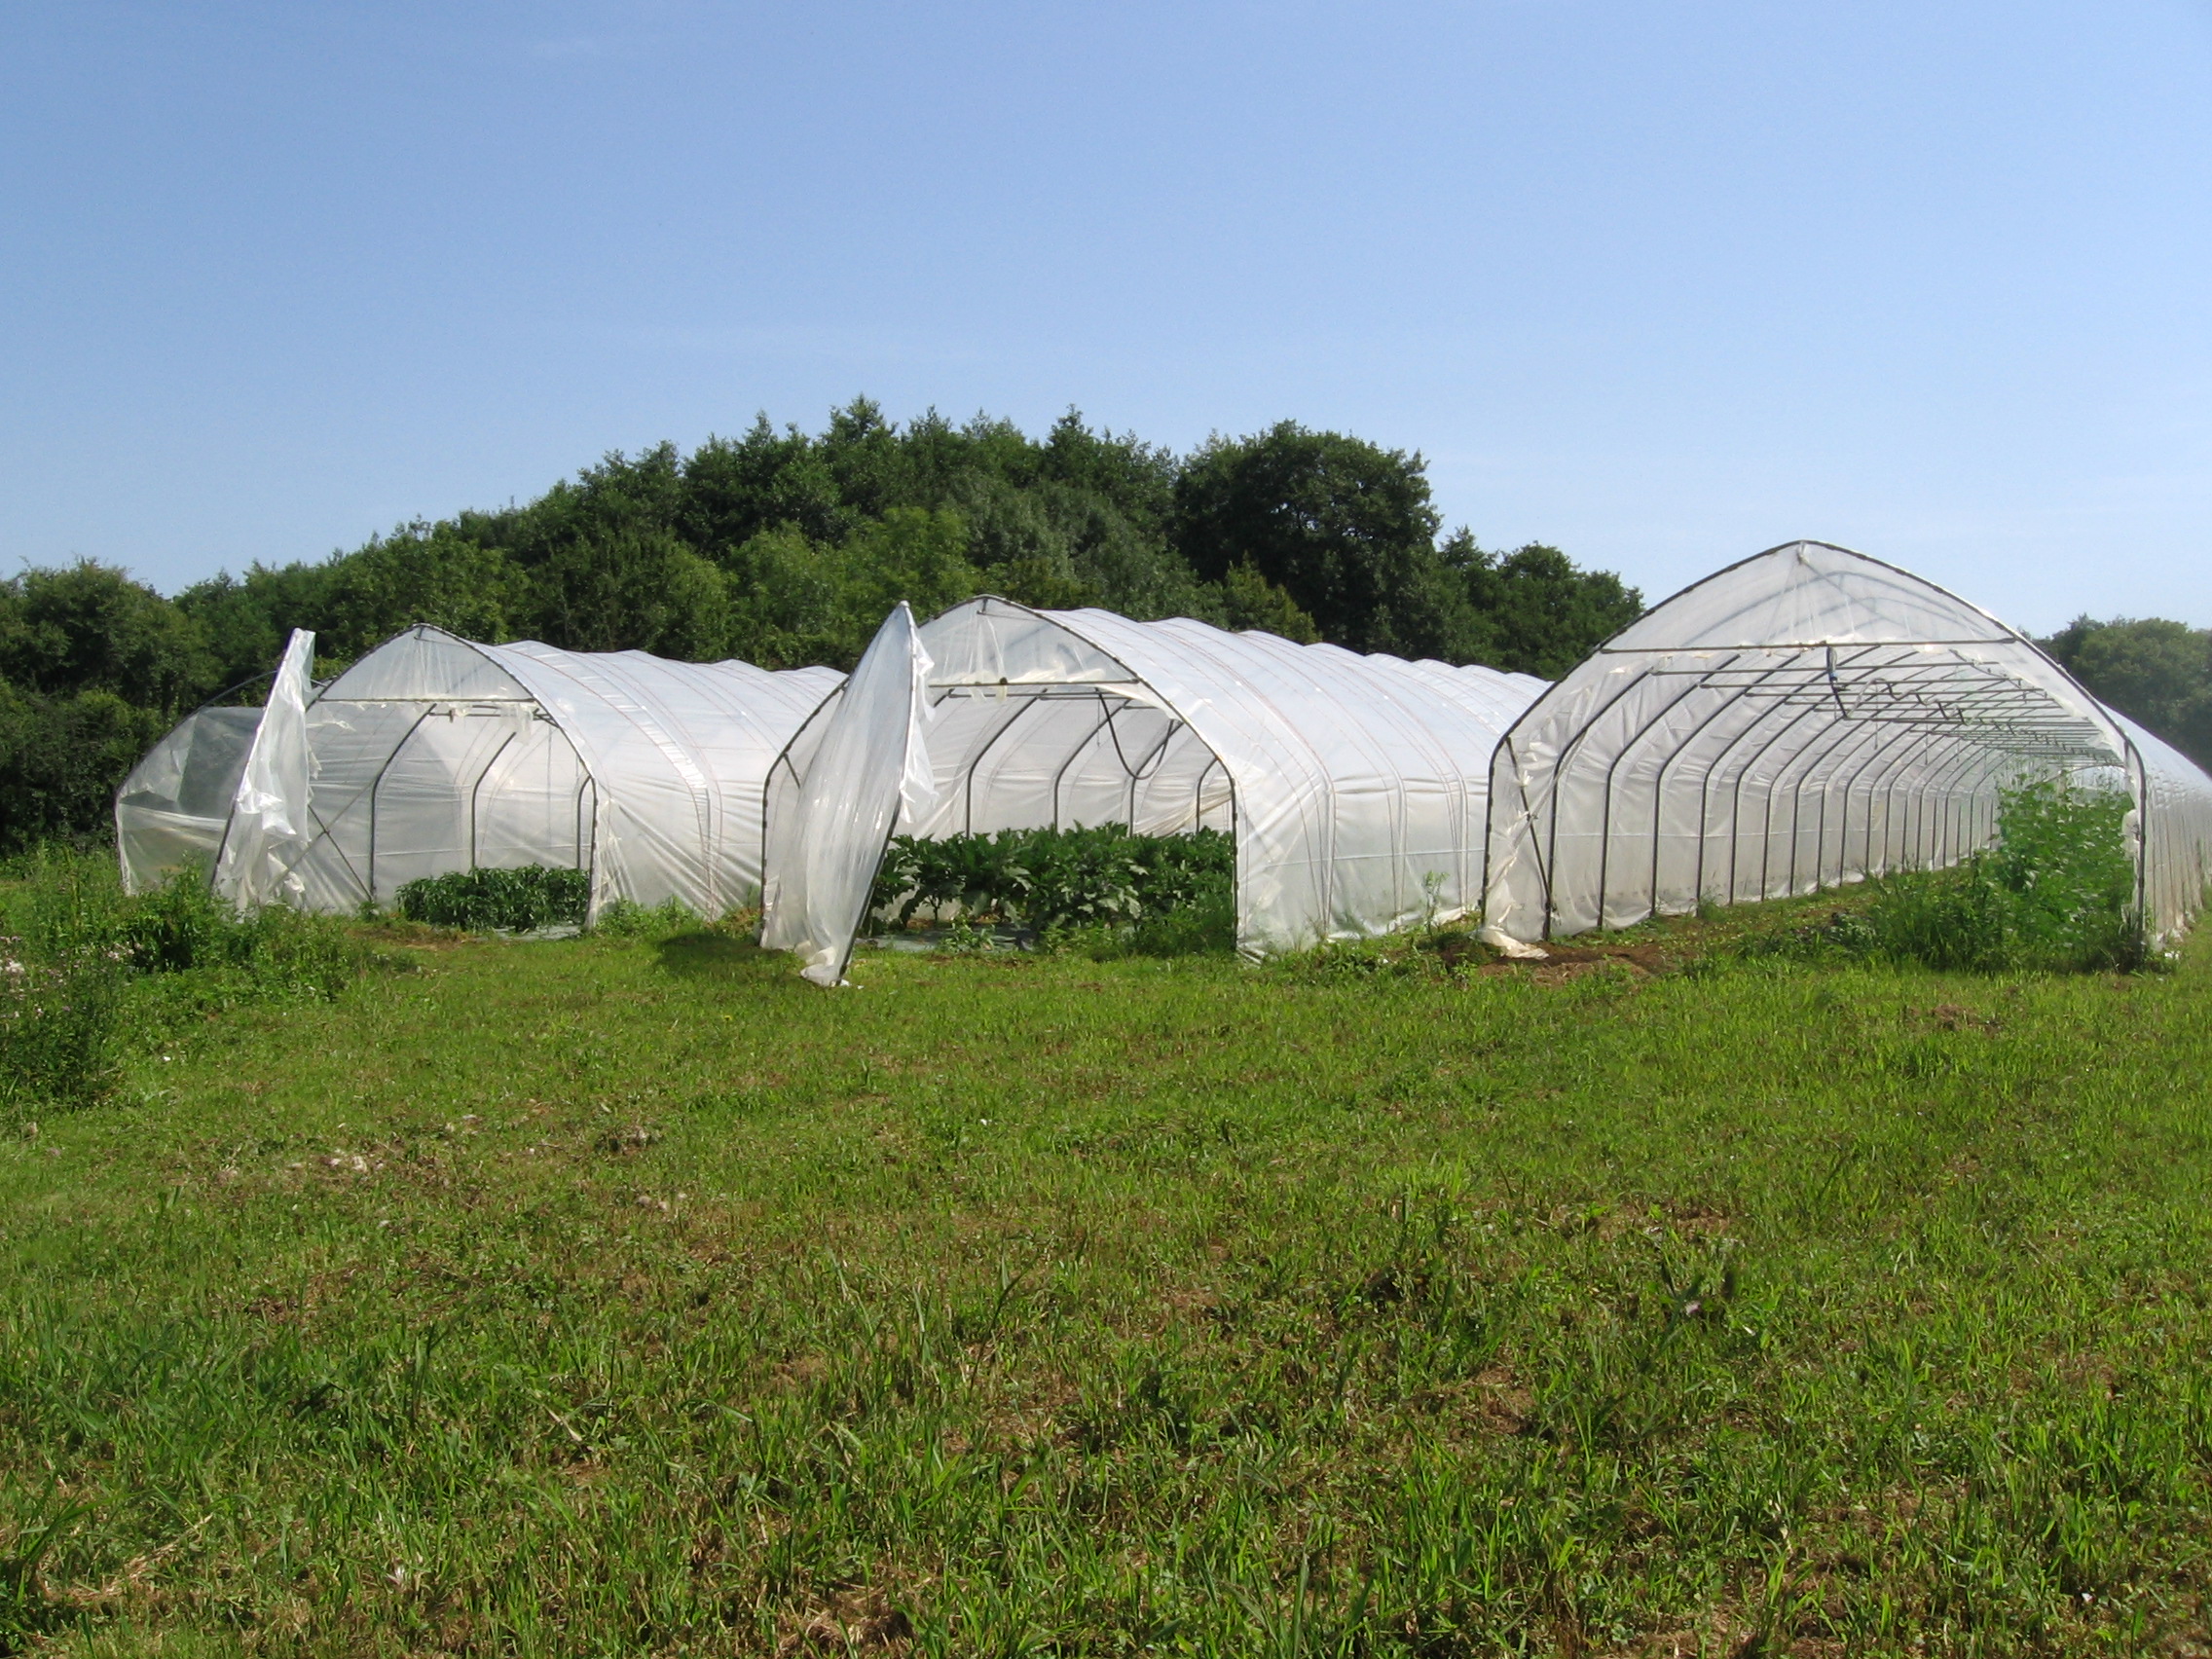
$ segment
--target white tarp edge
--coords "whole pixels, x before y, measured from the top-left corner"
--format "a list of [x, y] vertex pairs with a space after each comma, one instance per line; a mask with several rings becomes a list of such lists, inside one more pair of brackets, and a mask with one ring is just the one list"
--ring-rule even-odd
[[308, 808], [312, 764], [307, 736], [306, 709], [310, 694], [314, 633], [294, 629], [278, 667], [238, 788], [230, 827], [217, 860], [213, 890], [244, 913], [300, 887], [290, 868], [312, 839]]
[[800, 783], [794, 806], [769, 822], [764, 874], [762, 942], [768, 948], [792, 950], [801, 958], [801, 977], [825, 988], [841, 984], [877, 867], [897, 824], [926, 819], [935, 798], [935, 780], [925, 732], [932, 714], [927, 692], [932, 663], [907, 606], [902, 602], [878, 631], [850, 678]]

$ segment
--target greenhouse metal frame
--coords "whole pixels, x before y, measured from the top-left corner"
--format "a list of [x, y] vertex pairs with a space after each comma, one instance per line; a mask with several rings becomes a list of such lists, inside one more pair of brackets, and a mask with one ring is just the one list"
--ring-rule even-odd
[[2176, 937], [2201, 900], [2212, 869], [2212, 779], [2171, 747], [2092, 697], [2024, 635], [1931, 582], [1878, 560], [1823, 542], [1799, 541], [1767, 550], [1689, 586], [1623, 631], [1529, 707], [1496, 748], [1491, 785], [1485, 936], [1505, 948], [1710, 905], [1794, 895], [1901, 868], [1947, 866], [1990, 841], [2006, 788], [2055, 774], [2129, 793], [2140, 908], [2156, 940]]

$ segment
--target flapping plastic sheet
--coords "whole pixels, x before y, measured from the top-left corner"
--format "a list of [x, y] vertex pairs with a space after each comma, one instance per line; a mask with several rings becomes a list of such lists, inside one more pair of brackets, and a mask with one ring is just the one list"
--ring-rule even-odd
[[823, 987], [840, 985], [886, 843], [899, 825], [926, 821], [935, 803], [936, 784], [929, 749], [931, 654], [923, 647], [909, 608], [902, 602], [878, 631], [803, 754], [783, 771], [784, 788], [769, 792], [762, 943], [798, 954], [802, 977]]
[[229, 826], [218, 854], [213, 877], [215, 893], [243, 911], [281, 898], [296, 901], [303, 890], [292, 868], [312, 839], [309, 802], [313, 765], [307, 739], [306, 708], [312, 694], [313, 632], [294, 629], [278, 668], [239, 780]]
[[210, 876], [230, 820], [240, 782], [264, 712], [259, 707], [205, 707], [187, 717], [144, 756], [119, 789], [114, 812], [125, 891], [143, 893], [179, 871], [191, 871], [203, 880]]

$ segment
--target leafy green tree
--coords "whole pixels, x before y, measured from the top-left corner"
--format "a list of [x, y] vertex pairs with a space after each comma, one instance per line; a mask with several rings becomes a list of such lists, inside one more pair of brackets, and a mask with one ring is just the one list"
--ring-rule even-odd
[[1611, 572], [1583, 571], [1557, 548], [1531, 543], [1502, 557], [1483, 551], [1463, 529], [1447, 539], [1441, 551], [1443, 561], [1461, 580], [1471, 613], [1468, 630], [1455, 643], [1458, 658], [1556, 681], [1581, 662], [1605, 640], [1635, 621], [1642, 612], [1641, 595]]
[[1161, 536], [1126, 515], [1099, 491], [1047, 481], [1035, 493], [1047, 515], [1066, 541], [1070, 566], [1088, 593], [1082, 603], [1100, 606], [1141, 619], [1202, 614], [1201, 583], [1174, 548]]
[[1439, 525], [1420, 458], [1333, 432], [1315, 432], [1287, 420], [1251, 438], [1211, 440], [1186, 463], [1175, 485], [1176, 542], [1198, 577], [1219, 582], [1236, 566], [1248, 565], [1312, 617], [1326, 640], [1357, 649], [1431, 655], [1447, 650], [1464, 628], [1463, 608], [1437, 558], [1434, 539]]
[[940, 440], [949, 428], [934, 413], [924, 418], [903, 443], [897, 427], [871, 399], [857, 396], [849, 405], [831, 412], [830, 424], [819, 443], [819, 449], [848, 509], [864, 518], [879, 518], [895, 507], [926, 504], [917, 486], [914, 451]]
[[1248, 563], [1233, 567], [1218, 583], [1207, 584], [1197, 608], [1205, 612], [1198, 618], [1232, 631], [1260, 630], [1301, 644], [1315, 644], [1322, 637], [1313, 619], [1301, 609], [1284, 590], [1268, 581]]
[[471, 538], [459, 520], [406, 525], [320, 565], [251, 568], [241, 579], [223, 574], [180, 593], [177, 607], [201, 625], [210, 638], [220, 684], [243, 682], [273, 667], [295, 626], [316, 631], [317, 673], [331, 675], [407, 626], [428, 622], [469, 639], [499, 643], [529, 631], [535, 617], [526, 572], [505, 553]]
[[1036, 490], [1020, 490], [1001, 476], [975, 471], [963, 475], [955, 485], [956, 508], [969, 531], [967, 557], [984, 587], [1018, 602], [1042, 608], [1064, 608], [1098, 603], [1103, 596], [1077, 567], [1074, 544], [1052, 512], [1054, 502]]
[[1170, 450], [1140, 441], [1133, 433], [1119, 435], [1091, 431], [1073, 406], [1054, 423], [1037, 457], [1040, 479], [1096, 500], [1140, 535], [1164, 545], [1175, 511], [1175, 481], [1182, 467]]
[[2094, 620], [2083, 615], [2044, 645], [2089, 691], [2175, 745], [2201, 765], [2212, 767], [2212, 630], [2194, 629], [2181, 622], [2160, 618]]
[[682, 465], [684, 496], [677, 529], [705, 556], [721, 562], [761, 533], [787, 528], [819, 542], [835, 542], [857, 526], [858, 515], [847, 508], [836, 479], [813, 439], [793, 425], [777, 433], [763, 412], [742, 439], [710, 438]]
[[334, 554], [328, 562], [313, 565], [298, 562], [278, 568], [255, 565], [240, 578], [226, 572], [183, 590], [176, 598], [177, 608], [203, 626], [217, 666], [213, 679], [218, 687], [239, 686], [274, 670], [293, 627], [307, 627], [322, 633], [331, 610], [330, 596], [343, 577], [350, 555]]
[[980, 575], [967, 561], [968, 530], [958, 513], [896, 507], [833, 546], [826, 546], [788, 527], [762, 533], [747, 542], [730, 560], [732, 653], [765, 667], [786, 668], [822, 664], [850, 669], [890, 609], [903, 599], [923, 618], [979, 591]]
[[191, 705], [206, 694], [217, 666], [204, 626], [123, 571], [86, 560], [62, 569], [30, 570], [0, 583], [0, 678], [21, 690], [52, 696], [92, 690], [112, 693], [130, 703], [166, 710]]
[[687, 494], [682, 455], [673, 443], [663, 443], [633, 457], [614, 451], [571, 481], [563, 481], [522, 509], [486, 517], [481, 526], [462, 521], [461, 528], [486, 544], [505, 548], [526, 567], [534, 567], [574, 543], [616, 531], [662, 532], [680, 536]]
[[317, 657], [327, 664], [351, 661], [409, 625], [428, 622], [466, 639], [497, 643], [516, 637], [518, 623], [533, 614], [531, 586], [522, 568], [504, 552], [482, 546], [450, 522], [431, 525], [419, 522], [375, 539], [338, 565], [318, 616]]
[[826, 652], [840, 645], [840, 569], [834, 547], [812, 539], [793, 525], [762, 531], [738, 547], [725, 564], [731, 590], [731, 655], [769, 669], [791, 669], [827, 661]]
[[895, 604], [904, 600], [918, 618], [927, 618], [981, 590], [978, 573], [966, 558], [969, 540], [967, 525], [956, 512], [896, 506], [856, 533], [836, 551], [839, 571], [839, 617], [832, 651], [818, 659], [850, 668]]
[[51, 839], [82, 841], [105, 838], [112, 829], [111, 806], [115, 791], [129, 771], [175, 720], [171, 709], [137, 705], [103, 687], [52, 695], [23, 691], [0, 682], [0, 853], [15, 853]]
[[683, 660], [716, 660], [729, 653], [733, 607], [726, 575], [667, 529], [622, 526], [589, 533], [554, 545], [530, 572], [531, 610], [536, 636], [563, 648], [589, 651], [636, 649]]

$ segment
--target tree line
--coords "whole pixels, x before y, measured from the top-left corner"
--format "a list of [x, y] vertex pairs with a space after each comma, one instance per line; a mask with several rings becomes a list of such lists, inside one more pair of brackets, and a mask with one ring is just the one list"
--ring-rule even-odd
[[184, 712], [226, 693], [254, 701], [291, 628], [316, 631], [318, 675], [333, 673], [408, 625], [424, 621], [487, 643], [532, 637], [571, 650], [640, 649], [679, 659], [849, 667], [892, 605], [905, 599], [921, 617], [984, 591], [1044, 608], [1099, 606], [1146, 620], [1178, 615], [1292, 638], [1557, 677], [1641, 610], [1639, 592], [1542, 544], [1493, 553], [1462, 529], [1444, 535], [1420, 456], [1288, 422], [1184, 453], [1091, 427], [1073, 410], [1038, 439], [1002, 419], [889, 421], [872, 401], [856, 399], [814, 434], [759, 417], [743, 436], [610, 456], [527, 503], [408, 524], [327, 559], [221, 574], [169, 597], [99, 563], [25, 571], [0, 584], [0, 850], [104, 832], [112, 791], [138, 757]]
[[2083, 615], [2040, 644], [2092, 693], [2169, 742], [2201, 766], [2212, 771], [2212, 629], [2194, 629], [2182, 622], [2158, 618], [2095, 620]]
[[[1072, 410], [1039, 439], [988, 417], [957, 424], [932, 414], [901, 425], [865, 398], [833, 411], [819, 434], [758, 419], [742, 437], [609, 457], [524, 504], [405, 525], [326, 559], [222, 574], [169, 597], [98, 563], [26, 571], [0, 583], [0, 850], [104, 832], [115, 785], [182, 713], [227, 693], [253, 701], [294, 626], [317, 632], [317, 674], [330, 675], [410, 623], [429, 622], [488, 643], [530, 637], [576, 650], [641, 649], [675, 658], [849, 667], [892, 604], [905, 599], [922, 617], [982, 591], [1051, 608], [1097, 605], [1142, 619], [1175, 615], [1371, 650], [1559, 677], [1642, 609], [1638, 590], [1540, 543], [1493, 553], [1462, 529], [1444, 534], [1419, 456], [1289, 422], [1183, 454], [1092, 427]], [[2212, 764], [2212, 632], [2161, 619], [2083, 619], [2043, 644], [2090, 689], [2193, 756]]]

